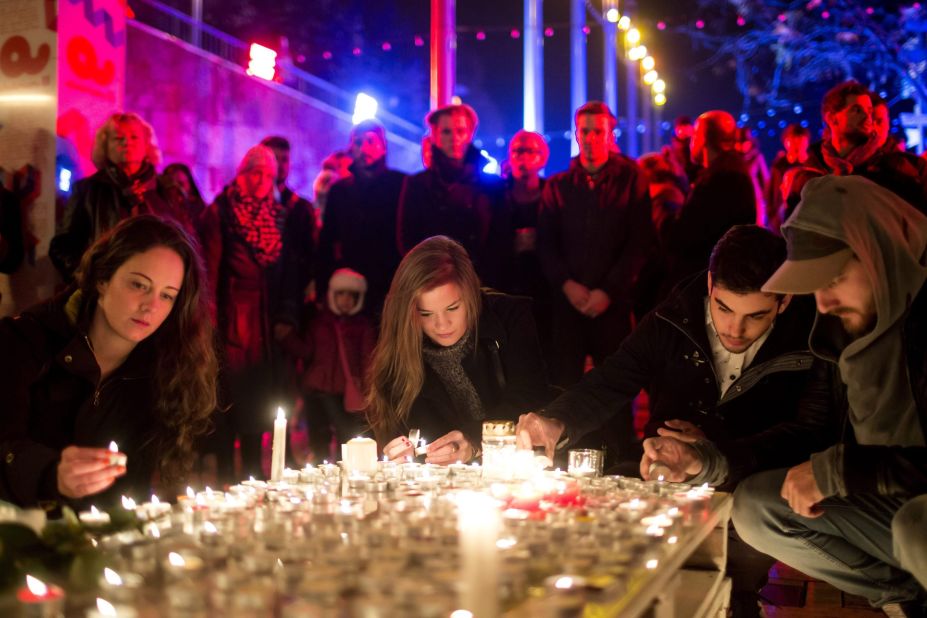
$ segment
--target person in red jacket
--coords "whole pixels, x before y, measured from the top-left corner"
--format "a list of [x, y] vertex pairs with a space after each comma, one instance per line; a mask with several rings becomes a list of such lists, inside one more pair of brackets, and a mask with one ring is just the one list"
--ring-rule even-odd
[[[301, 387], [305, 414], [322, 416], [334, 429], [338, 443], [344, 443], [366, 430], [362, 389], [362, 382], [375, 345], [376, 333], [371, 319], [361, 312], [367, 287], [365, 276], [344, 267], [333, 273], [328, 285], [327, 303], [308, 320], [300, 333], [291, 335], [284, 343], [284, 347], [290, 355], [302, 361]], [[329, 435], [310, 435], [311, 448], [315, 459], [331, 459]]]

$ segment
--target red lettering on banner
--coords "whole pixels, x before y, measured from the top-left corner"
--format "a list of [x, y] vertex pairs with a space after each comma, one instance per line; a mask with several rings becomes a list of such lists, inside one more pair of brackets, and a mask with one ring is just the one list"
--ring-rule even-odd
[[112, 83], [115, 77], [115, 67], [112, 61], [107, 60], [100, 67], [96, 52], [91, 42], [86, 37], [76, 36], [71, 39], [67, 46], [67, 61], [74, 74], [81, 78], [91, 80], [102, 86], [106, 86]]
[[31, 46], [26, 38], [16, 35], [8, 38], [0, 47], [0, 71], [9, 78], [17, 78], [25, 74], [35, 75], [41, 72], [47, 65], [50, 58], [50, 48], [48, 44], [41, 44], [38, 48], [36, 56], [32, 56]]

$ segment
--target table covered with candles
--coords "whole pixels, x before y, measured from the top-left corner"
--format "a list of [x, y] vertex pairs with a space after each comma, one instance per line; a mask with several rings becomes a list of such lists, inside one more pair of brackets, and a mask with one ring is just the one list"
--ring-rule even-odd
[[126, 497], [121, 508], [135, 514], [135, 524], [117, 533], [106, 533], [99, 515], [87, 516], [83, 525], [101, 551], [105, 567], [96, 590], [62, 596], [58, 586], [48, 614], [41, 612], [42, 596], [20, 591], [29, 601], [9, 599], [24, 616], [209, 616], [289, 617], [358, 616], [368, 617], [637, 616], [652, 610], [659, 616], [717, 615], [725, 605], [724, 553], [730, 497], [687, 485], [619, 477], [586, 477], [524, 465], [507, 467], [508, 473], [495, 475], [475, 464], [432, 465], [380, 461], [371, 466], [325, 464], [298, 470], [283, 469], [277, 481], [247, 480], [224, 491], [191, 488], [172, 505], [153, 499], [139, 503]]

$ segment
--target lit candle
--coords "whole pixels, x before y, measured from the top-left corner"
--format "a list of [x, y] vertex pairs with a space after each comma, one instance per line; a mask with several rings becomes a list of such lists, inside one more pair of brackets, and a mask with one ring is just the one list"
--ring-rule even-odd
[[461, 606], [470, 611], [477, 617], [494, 617], [499, 615], [498, 597], [498, 557], [497, 543], [501, 527], [501, 520], [496, 501], [489, 495], [476, 492], [460, 492], [458, 500], [458, 518], [462, 573]]
[[109, 465], [117, 465], [125, 467], [127, 462], [127, 456], [119, 451], [118, 445], [115, 441], [111, 441], [108, 448], [110, 452], [109, 459]]
[[105, 599], [96, 598], [96, 608], [89, 609], [86, 614], [86, 618], [136, 618], [138, 614], [134, 607], [127, 605], [114, 605]]
[[108, 513], [99, 511], [95, 506], [91, 505], [90, 510], [81, 512], [79, 514], [80, 521], [85, 525], [89, 527], [101, 527], [110, 524], [110, 517]]
[[17, 591], [17, 599], [23, 607], [22, 615], [29, 617], [35, 616], [48, 617], [62, 616], [65, 597], [64, 591], [58, 587], [44, 582], [30, 575], [26, 575], [26, 585]]
[[282, 407], [277, 407], [277, 415], [274, 424], [274, 428], [272, 448], [272, 457], [271, 482], [278, 482], [282, 480], [282, 476], [285, 465], [286, 436], [287, 428], [287, 421]]
[[[136, 596], [144, 581], [141, 575], [134, 573], [128, 573], [120, 574], [112, 569], [107, 567], [99, 581], [100, 587], [106, 594], [106, 596], [119, 603], [134, 603]], [[119, 616], [124, 615], [120, 611]]]
[[135, 501], [131, 498], [123, 495], [121, 498], [122, 507], [126, 510], [135, 510], [137, 506]]
[[365, 474], [374, 474], [377, 470], [377, 445], [374, 439], [357, 437], [342, 445], [342, 459], [344, 464], [345, 470], [348, 474], [358, 473]]

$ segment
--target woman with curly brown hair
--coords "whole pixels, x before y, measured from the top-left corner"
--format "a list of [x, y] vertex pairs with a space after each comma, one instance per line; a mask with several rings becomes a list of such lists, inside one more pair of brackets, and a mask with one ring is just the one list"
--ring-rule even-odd
[[[150, 492], [156, 471], [163, 490], [172, 490], [182, 482], [192, 463], [194, 440], [208, 429], [209, 416], [216, 406], [216, 363], [203, 267], [194, 243], [179, 225], [151, 214], [124, 220], [93, 244], [82, 258], [74, 287], [16, 317], [0, 320], [0, 388], [4, 408], [0, 420], [0, 498], [24, 506], [52, 507], [90, 497], [99, 505], [125, 494], [143, 498]], [[126, 458], [112, 457], [107, 445], [114, 440]]]
[[368, 418], [386, 457], [399, 460], [413, 454], [413, 446], [406, 435], [415, 427], [428, 442], [426, 462], [438, 464], [469, 461], [479, 455], [482, 420], [517, 420], [520, 413], [540, 407], [551, 398], [529, 298], [512, 296], [481, 288], [468, 253], [460, 243], [442, 235], [423, 240], [404, 257], [392, 281], [383, 310], [380, 336], [371, 362]]

